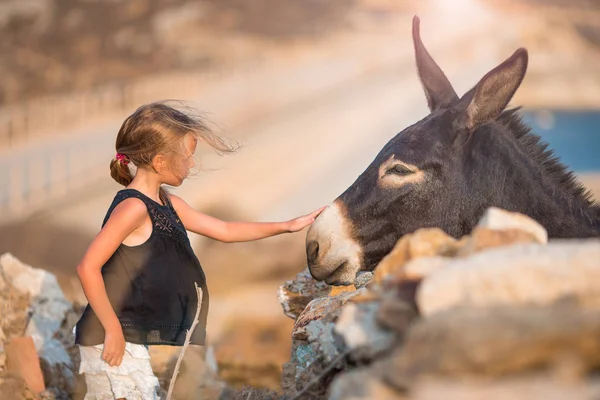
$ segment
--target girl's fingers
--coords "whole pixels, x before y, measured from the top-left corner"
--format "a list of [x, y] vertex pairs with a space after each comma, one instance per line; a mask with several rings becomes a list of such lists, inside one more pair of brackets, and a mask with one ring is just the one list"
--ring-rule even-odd
[[324, 211], [327, 207], [328, 206], [324, 206], [314, 212], [313, 214], [317, 215]]
[[118, 357], [115, 352], [109, 351], [110, 352], [106, 352], [105, 356], [103, 358], [105, 362], [111, 366], [114, 366], [118, 358]]
[[309, 221], [314, 221], [314, 219], [328, 206], [324, 206], [319, 209], [312, 212], [301, 217], [296, 218], [299, 220], [303, 220], [306, 219]]

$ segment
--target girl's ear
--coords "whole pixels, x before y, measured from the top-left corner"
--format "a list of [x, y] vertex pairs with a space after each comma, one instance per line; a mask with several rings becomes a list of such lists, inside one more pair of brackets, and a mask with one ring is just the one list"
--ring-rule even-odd
[[161, 154], [156, 154], [152, 160], [152, 161], [151, 165], [155, 172], [159, 173], [163, 172], [166, 168], [166, 160], [165, 156]]

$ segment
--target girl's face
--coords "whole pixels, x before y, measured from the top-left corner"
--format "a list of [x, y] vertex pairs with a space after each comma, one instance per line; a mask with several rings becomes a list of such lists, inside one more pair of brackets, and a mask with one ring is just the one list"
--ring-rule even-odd
[[185, 178], [189, 175], [190, 169], [195, 166], [194, 154], [197, 146], [197, 140], [193, 134], [188, 133], [184, 137], [181, 142], [179, 149], [168, 153], [166, 158], [167, 162], [166, 168], [165, 168], [160, 172], [163, 182], [171, 186], [180, 186]]

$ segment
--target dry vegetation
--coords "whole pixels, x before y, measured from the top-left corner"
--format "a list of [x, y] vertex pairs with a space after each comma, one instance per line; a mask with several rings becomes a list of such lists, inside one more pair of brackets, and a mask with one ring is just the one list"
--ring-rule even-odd
[[131, 80], [142, 75], [165, 71], [205, 68], [222, 64], [241, 56], [259, 56], [255, 46], [301, 38], [316, 38], [342, 25], [346, 11], [352, 6], [353, 0], [326, 2], [314, 0], [298, 2], [227, 0], [223, 1], [157, 0], [110, 1], [70, 0], [38, 0], [24, 4], [19, 0], [3, 0], [0, 4], [0, 53], [2, 60], [0, 74], [3, 78], [0, 87], [0, 104], [15, 103], [42, 95], [88, 89], [100, 84]]

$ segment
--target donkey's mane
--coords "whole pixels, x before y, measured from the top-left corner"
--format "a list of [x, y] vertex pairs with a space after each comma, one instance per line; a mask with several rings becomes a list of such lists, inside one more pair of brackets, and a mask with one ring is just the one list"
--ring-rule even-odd
[[533, 133], [530, 127], [522, 121], [522, 117], [519, 112], [521, 107], [506, 110], [498, 117], [498, 121], [504, 124], [509, 130], [527, 153], [542, 167], [545, 172], [546, 176], [556, 183], [558, 187], [562, 189], [563, 193], [571, 197], [578, 206], [590, 217], [595, 219], [600, 217], [600, 204], [594, 201], [592, 193], [583, 186], [577, 179], [574, 173], [562, 164], [552, 149], [548, 149], [548, 144], [542, 141], [541, 137]]

